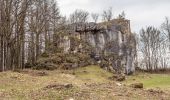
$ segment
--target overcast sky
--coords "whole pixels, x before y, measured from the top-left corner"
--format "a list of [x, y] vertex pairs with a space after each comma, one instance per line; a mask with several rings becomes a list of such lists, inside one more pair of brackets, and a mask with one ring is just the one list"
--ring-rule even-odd
[[81, 9], [89, 11], [90, 13], [93, 12], [102, 13], [103, 11], [104, 10], [110, 8], [108, 7], [112, 7], [114, 15], [115, 18], [120, 12], [125, 11], [126, 15], [127, 18], [131, 20], [131, 27], [133, 32], [139, 32], [139, 31], [143, 26], [144, 28], [149, 25], [153, 25], [159, 28], [160, 24], [164, 21], [165, 16], [170, 17], [170, 0], [56, 0], [58, 1], [58, 5], [62, 14], [68, 16], [76, 9]]

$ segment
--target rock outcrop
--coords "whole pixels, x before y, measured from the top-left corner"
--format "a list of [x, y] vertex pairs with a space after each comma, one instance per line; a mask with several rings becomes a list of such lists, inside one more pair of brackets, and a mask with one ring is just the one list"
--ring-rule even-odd
[[[134, 67], [135, 55], [135, 45], [134, 38], [132, 38], [132, 34], [130, 28], [130, 22], [129, 20], [121, 19], [115, 19], [109, 22], [97, 23], [99, 24], [93, 23], [76, 23], [66, 26], [63, 27], [65, 28], [61, 28], [59, 32], [55, 34], [54, 39], [54, 43], [57, 48], [61, 48], [61, 52], [62, 51], [66, 53], [74, 53], [81, 52], [89, 54], [93, 58], [100, 64], [102, 64], [102, 67], [111, 70], [115, 70], [117, 73], [121, 68], [121, 70], [125, 70], [126, 74], [132, 73], [135, 69]], [[105, 62], [104, 64], [101, 62]]]

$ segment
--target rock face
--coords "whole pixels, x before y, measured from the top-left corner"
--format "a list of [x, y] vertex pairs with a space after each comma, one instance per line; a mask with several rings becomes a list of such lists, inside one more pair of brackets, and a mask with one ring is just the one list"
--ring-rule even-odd
[[112, 69], [116, 70], [117, 69], [123, 68], [125, 70], [126, 74], [128, 74], [134, 71], [135, 51], [136, 50], [132, 47], [135, 47], [133, 41], [132, 43], [132, 38], [130, 38], [132, 34], [130, 28], [130, 22], [129, 20], [121, 19], [115, 19], [109, 22], [97, 23], [99, 24], [93, 23], [77, 23], [69, 25], [66, 27], [65, 25], [64, 32], [64, 36], [59, 35], [63, 32], [63, 28], [62, 30], [54, 36], [54, 42], [57, 47], [62, 49], [65, 53], [70, 53], [70, 52], [74, 53], [81, 52], [85, 52], [89, 54], [100, 63], [104, 60], [104, 61], [108, 62], [108, 64], [102, 67], [107, 67], [112, 66]]

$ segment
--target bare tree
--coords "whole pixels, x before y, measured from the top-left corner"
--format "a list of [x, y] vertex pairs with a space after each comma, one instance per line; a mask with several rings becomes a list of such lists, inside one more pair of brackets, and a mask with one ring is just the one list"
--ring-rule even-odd
[[125, 19], [126, 15], [124, 11], [120, 14], [119, 14], [118, 18], [121, 19]]
[[89, 13], [86, 11], [77, 9], [77, 10], [74, 11], [70, 16], [70, 22], [73, 23], [84, 23], [88, 21]]
[[99, 18], [99, 14], [95, 13], [92, 13], [91, 16], [94, 22], [97, 23], [97, 22]]
[[162, 52], [165, 52], [164, 45], [163, 46], [165, 38], [164, 37], [162, 33], [157, 29], [153, 27], [147, 27], [147, 29], [142, 29], [140, 33], [140, 39], [141, 41], [140, 48], [144, 58], [143, 59], [145, 63], [146, 69], [150, 71], [157, 70], [159, 70], [161, 67], [161, 63], [163, 63], [159, 61], [162, 61], [165, 57]]
[[1, 11], [1, 21], [0, 21], [2, 26], [1, 27], [1, 50], [2, 48], [1, 55], [1, 61], [2, 71], [10, 69], [14, 69], [13, 65], [14, 66], [16, 66], [19, 68], [23, 68], [24, 64], [24, 49], [25, 45], [24, 41], [25, 35], [25, 21], [27, 10], [30, 4], [30, 1], [28, 0], [1, 0], [0, 3], [2, 8], [0, 9]]
[[102, 16], [104, 21], [110, 21], [112, 18], [113, 16], [112, 9], [111, 6], [108, 10], [104, 10]]
[[50, 42], [52, 42], [51, 37], [52, 34], [55, 33], [57, 24], [59, 17], [59, 11], [57, 6], [55, 0], [0, 0], [0, 52], [0, 71], [20, 69], [24, 68], [24, 66], [26, 62], [30, 62], [35, 63], [41, 53], [42, 52], [46, 51], [48, 47]]
[[164, 34], [168, 37], [169, 45], [169, 51], [170, 49], [170, 21], [168, 17], [165, 17], [165, 20], [161, 27], [163, 31]]
[[[33, 64], [33, 62], [34, 64], [42, 52], [46, 52], [50, 49], [50, 45], [53, 41], [53, 35], [56, 31], [58, 22], [60, 18], [59, 10], [55, 1], [53, 0], [41, 0], [39, 1], [35, 1], [35, 3], [30, 8], [28, 12], [29, 12], [28, 21], [29, 19], [28, 24], [30, 32], [30, 37], [31, 37], [29, 41], [32, 41], [29, 44], [31, 48], [32, 51], [28, 54], [30, 58], [29, 59], [31, 60], [27, 61]], [[46, 45], [43, 45], [44, 44]], [[31, 56], [33, 57], [30, 57]]]

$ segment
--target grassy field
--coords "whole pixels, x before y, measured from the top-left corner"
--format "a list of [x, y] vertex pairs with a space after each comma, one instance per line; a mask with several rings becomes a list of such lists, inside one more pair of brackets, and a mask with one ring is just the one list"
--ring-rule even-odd
[[138, 74], [130, 76], [128, 76], [126, 81], [125, 82], [126, 84], [130, 84], [136, 82], [140, 82], [144, 84], [144, 88], [157, 88], [170, 90], [170, 74], [154, 74], [142, 73], [138, 73]]
[[[75, 70], [65, 71], [62, 70], [58, 71], [42, 71], [26, 70], [18, 72], [11, 72], [11, 71], [0, 73], [0, 100], [72, 100], [70, 99], [79, 100], [149, 100], [161, 100], [159, 99], [169, 100], [170, 96], [169, 92], [170, 82], [170, 77], [169, 75], [157, 74], [146, 74], [140, 73], [137, 75], [132, 76], [128, 76], [126, 81], [122, 83], [114, 81], [115, 80], [111, 80], [108, 78], [114, 75], [102, 69], [97, 66], [86, 66], [88, 67], [80, 68]], [[145, 89], [136, 89], [129, 87], [129, 83], [130, 84], [136, 82], [140, 82], [144, 83], [144, 85]], [[164, 89], [162, 90], [166, 89], [166, 91], [162, 93], [151, 93], [146, 89], [149, 88], [157, 88]], [[117, 85], [117, 84], [121, 84], [122, 85]]]

